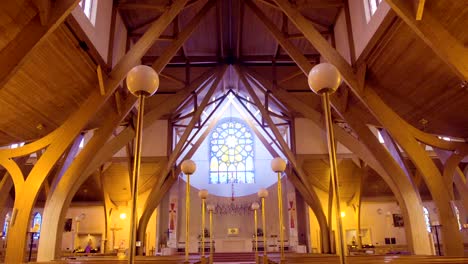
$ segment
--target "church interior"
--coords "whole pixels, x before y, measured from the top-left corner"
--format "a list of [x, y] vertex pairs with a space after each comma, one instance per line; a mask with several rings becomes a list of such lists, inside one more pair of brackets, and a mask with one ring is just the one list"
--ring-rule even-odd
[[0, 263], [341, 263], [468, 263], [468, 30], [468, 2], [464, 0], [440, 1], [426, 0], [0, 0], [0, 225]]

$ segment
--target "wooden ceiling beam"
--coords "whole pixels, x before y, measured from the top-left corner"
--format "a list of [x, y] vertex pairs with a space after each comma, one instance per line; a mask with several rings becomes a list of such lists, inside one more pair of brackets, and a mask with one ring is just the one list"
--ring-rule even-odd
[[[151, 11], [164, 12], [170, 7], [167, 5], [158, 4], [144, 3], [138, 3], [122, 2], [117, 5], [118, 10], [122, 10], [139, 11], [144, 10]], [[199, 2], [199, 0], [191, 0], [185, 5], [184, 9], [190, 8]]]
[[[414, 9], [411, 5], [411, 1], [403, 0], [388, 0], [387, 2], [396, 13], [439, 57], [439, 58], [445, 62], [460, 79], [464, 81], [468, 80], [468, 49], [457, 39], [447, 31], [435, 17], [428, 8], [425, 8], [424, 15], [420, 20], [415, 20]], [[420, 8], [420, 4], [418, 4], [418, 11]], [[420, 11], [422, 16], [422, 11]]]
[[[34, 48], [41, 44], [43, 40], [47, 38], [65, 19], [78, 4], [80, 0], [64, 0], [62, 1], [57, 1], [51, 10], [46, 12], [47, 7], [47, 3], [41, 3], [42, 17], [41, 15], [41, 11], [39, 11], [39, 15], [30, 20], [21, 30], [0, 52], [0, 61], [2, 62], [0, 65], [0, 90], [4, 85], [17, 71], [30, 56], [33, 52]], [[48, 22], [45, 26], [41, 24], [46, 21]]]
[[[398, 129], [402, 132], [408, 131], [418, 140], [426, 144], [440, 148], [450, 150], [458, 149], [464, 151], [468, 149], [468, 144], [464, 143], [442, 140], [433, 135], [421, 131], [409, 124], [401, 118], [379, 97], [370, 83], [366, 82], [365, 89], [361, 92], [358, 78], [353, 69], [349, 64], [310, 23], [299, 11], [295, 9], [286, 0], [273, 0], [281, 6], [289, 18], [304, 35], [307, 39], [324, 58], [335, 66], [341, 74], [348, 86], [374, 116], [382, 123], [394, 124], [399, 123], [407, 130]], [[298, 65], [304, 72], [307, 75], [312, 67], [303, 57], [301, 53], [296, 49], [294, 45], [288, 44], [286, 40], [281, 40], [286, 45], [282, 47], [287, 49], [290, 56], [296, 61]], [[284, 36], [276, 32], [270, 31], [277, 39], [284, 39]], [[267, 25], [268, 28], [278, 31], [276, 27]], [[270, 21], [264, 14], [262, 21]], [[382, 113], [388, 113], [384, 117]], [[467, 63], [464, 67], [468, 67]]]
[[[238, 66], [234, 66], [239, 77], [244, 86], [247, 90], [253, 101], [258, 108], [260, 112], [263, 119], [266, 123], [274, 135], [282, 151], [285, 155], [294, 168], [298, 173], [300, 178], [304, 179], [307, 178], [302, 169], [298, 165], [295, 157], [273, 121], [268, 112], [264, 107], [263, 104], [255, 92], [250, 84], [247, 80], [244, 74], [239, 68]], [[312, 181], [316, 187], [322, 190], [327, 191], [327, 187], [322, 185], [322, 183], [318, 181], [313, 181], [316, 179], [312, 179]]]
[[218, 57], [224, 58], [225, 54], [224, 43], [224, 34], [223, 29], [224, 31], [223, 24], [223, 16], [222, 1], [217, 1], [216, 18], [217, 23], [216, 27], [217, 35], [218, 35], [217, 39], [217, 43]]
[[[422, 147], [418, 144], [418, 135], [431, 136], [411, 126], [393, 111], [376, 93], [372, 83], [371, 85], [368, 81], [364, 90], [360, 92], [357, 78], [353, 69], [349, 64], [320, 34], [302, 15], [297, 9], [293, 8], [287, 0], [274, 0], [282, 9], [301, 32], [305, 35], [308, 40], [324, 58], [336, 67], [341, 74], [344, 80], [356, 95], [366, 106], [370, 111], [391, 134], [393, 137], [408, 154], [417, 167], [422, 173], [437, 206], [442, 209], [440, 211], [442, 221], [444, 238], [452, 237], [444, 246], [444, 250], [449, 255], [458, 255], [463, 253], [462, 239], [458, 229], [453, 211], [445, 205], [451, 200], [443, 180], [442, 176], [433, 162]], [[421, 236], [419, 232], [414, 232], [420, 228], [418, 225], [412, 225], [411, 230], [407, 230], [409, 237], [416, 238], [413, 245], [416, 251], [429, 253], [430, 249], [428, 243], [424, 242], [427, 238]], [[406, 219], [410, 219], [423, 225], [424, 219], [414, 214], [413, 210], [408, 209]], [[421, 210], [421, 206], [420, 198], [416, 197], [412, 202], [406, 202], [405, 206], [409, 207], [414, 206]], [[353, 122], [355, 126], [362, 125], [357, 117], [351, 118], [349, 114], [345, 113], [339, 113], [343, 116], [347, 116], [348, 123]], [[468, 147], [468, 144], [462, 144], [462, 148]], [[332, 104], [336, 110], [336, 105], [332, 99]], [[309, 70], [304, 73], [308, 74]]]
[[168, 8], [168, 6], [164, 5], [152, 4], [138, 3], [134, 3], [124, 2], [118, 4], [117, 8], [121, 10], [130, 10], [137, 11], [135, 10], [141, 11], [142, 9], [145, 10], [150, 11], [165, 12]]
[[33, 0], [33, 2], [36, 6], [39, 12], [40, 19], [41, 23], [42, 26], [46, 26], [48, 23], [50, 17], [51, 5], [52, 5], [51, 0]]
[[444, 166], [444, 176], [448, 185], [449, 183], [451, 188], [454, 182], [454, 185], [461, 197], [464, 206], [465, 212], [468, 212], [468, 187], [466, 184], [466, 176], [463, 172], [459, 167], [460, 155], [456, 153], [442, 150], [435, 148], [434, 150], [437, 155]]
[[216, 70], [220, 71], [218, 67], [213, 69], [209, 70], [204, 73], [199, 77], [191, 82], [188, 86], [181, 90], [180, 90], [173, 96], [169, 100], [165, 100], [160, 106], [146, 113], [144, 117], [145, 119], [144, 127], [146, 128], [162, 117], [164, 115], [168, 113], [173, 113], [182, 102], [185, 101], [188, 96], [197, 89], [204, 84], [212, 77]]
[[333, 8], [339, 8], [344, 6], [344, 0], [307, 0], [297, 5], [297, 8], [302, 10], [303, 9], [314, 9]]
[[[69, 143], [83, 128], [105, 103], [115, 91], [130, 69], [139, 64], [142, 57], [182, 9], [188, 0], [174, 0], [170, 8], [155, 21], [149, 28], [143, 36], [120, 60], [115, 66], [109, 76], [104, 82], [106, 94], [102, 97], [97, 89], [93, 92], [76, 113], [69, 118], [58, 130], [62, 136], [57, 137], [57, 141], [53, 141], [41, 160], [46, 158], [52, 168], [54, 164], [49, 156], [57, 155], [57, 151], [61, 148], [65, 149]], [[54, 201], [47, 203], [43, 215], [49, 215], [49, 219], [44, 218], [43, 226], [47, 226], [47, 236], [43, 234], [50, 243], [40, 245], [38, 260], [48, 261], [55, 258], [56, 254], [55, 241], [61, 238], [58, 234], [65, 212], [73, 195], [79, 186], [74, 185], [77, 181], [83, 183], [92, 172], [86, 174], [86, 169], [90, 169], [90, 163], [96, 153], [108, 139], [114, 130], [133, 107], [136, 101], [135, 97], [129, 96], [123, 104], [122, 115], [112, 115], [107, 118], [102, 126], [95, 133], [84, 149], [78, 155], [65, 173], [57, 187], [50, 197]], [[26, 228], [26, 224], [19, 227], [17, 236], [22, 249], [25, 242], [24, 232], [20, 228]], [[8, 261], [14, 263], [21, 262], [22, 254], [12, 255]], [[157, 72], [161, 71], [165, 67], [158, 64]], [[41, 170], [39, 174], [44, 174], [48, 171]], [[29, 216], [28, 209], [23, 209]], [[50, 148], [56, 151], [49, 153]]]
[[159, 69], [156, 71], [161, 72], [164, 67], [169, 63], [174, 55], [186, 41], [188, 38], [198, 26], [202, 20], [213, 6], [214, 6], [217, 1], [208, 1], [203, 7], [197, 14], [177, 36], [176, 40], [174, 40], [171, 46], [167, 48], [161, 56], [155, 62], [152, 66], [155, 69]]
[[[140, 218], [138, 228], [138, 235], [142, 236], [146, 230], [147, 223], [153, 212], [159, 203], [160, 199], [159, 188], [166, 180], [169, 173], [172, 169], [181, 154], [184, 147], [187, 143], [192, 131], [199, 121], [203, 112], [208, 104], [214, 92], [218, 87], [226, 71], [227, 67], [224, 67], [219, 70], [216, 79], [203, 99], [199, 107], [195, 112], [187, 127], [180, 138], [169, 157], [166, 165], [162, 172], [155, 176], [159, 178], [151, 190], [145, 203], [143, 212]], [[197, 141], [198, 145], [191, 148], [184, 158], [192, 156], [195, 151], [208, 134], [211, 129], [207, 129]]]
[[260, 0], [258, 1], [268, 6], [277, 10], [281, 10], [275, 3], [270, 0]]
[[236, 56], [238, 58], [242, 57], [241, 56], [242, 44], [243, 29], [244, 7], [243, 1], [239, 1], [239, 13], [238, 25], [237, 30], [238, 28], [237, 35]]
[[425, 0], [413, 0], [414, 2], [416, 12], [415, 17], [416, 20], [422, 20], [422, 18], [425, 6]]

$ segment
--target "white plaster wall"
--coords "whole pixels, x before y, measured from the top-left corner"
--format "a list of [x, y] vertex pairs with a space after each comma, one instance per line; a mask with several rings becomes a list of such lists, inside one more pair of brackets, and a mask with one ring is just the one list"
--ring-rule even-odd
[[[167, 156], [167, 144], [168, 120], [157, 120], [150, 126], [143, 130], [142, 149], [142, 157], [148, 157]], [[113, 157], [126, 157], [127, 155], [125, 146], [116, 153]]]
[[123, 22], [123, 20], [119, 13], [117, 12], [116, 16], [115, 29], [113, 47], [112, 62], [112, 66], [113, 68], [120, 59], [126, 52], [126, 51], [127, 30]]
[[[325, 131], [318, 126], [310, 120], [305, 118], [295, 118], [296, 154], [328, 154], [327, 144]], [[351, 153], [348, 149], [338, 142], [337, 147], [337, 154], [347, 154]]]
[[371, 18], [369, 22], [367, 22], [365, 12], [364, 5], [364, 1], [368, 0], [348, 0], [349, 6], [353, 33], [353, 37], [355, 48], [356, 54], [356, 58], [358, 58], [379, 26], [390, 9], [389, 5], [384, 1], [379, 5], [377, 10]]
[[344, 8], [342, 8], [336, 20], [334, 28], [335, 46], [336, 50], [341, 54], [346, 61], [351, 64], [351, 60], [349, 44], [347, 29], [345, 13]]
[[[104, 206], [81, 206], [79, 207], [70, 207], [67, 211], [66, 218], [72, 218], [72, 232], [63, 232], [62, 241], [62, 251], [73, 251], [73, 249], [78, 247], [78, 245], [74, 245], [74, 239], [76, 234], [77, 226], [77, 220], [83, 213], [84, 219], [80, 220], [78, 232], [79, 235], [94, 234], [98, 240], [100, 238], [101, 242], [105, 233], [105, 223]], [[80, 243], [81, 248], [85, 248], [87, 244], [87, 240]], [[93, 246], [103, 246], [98, 244], [93, 237]]]
[[113, 1], [109, 0], [101, 0], [97, 1], [96, 18], [95, 26], [91, 23], [82, 10], [80, 6], [77, 6], [72, 12], [73, 16], [91, 41], [99, 53], [103, 60], [107, 62], [107, 57], [109, 44], [110, 28], [112, 13], [112, 9]]

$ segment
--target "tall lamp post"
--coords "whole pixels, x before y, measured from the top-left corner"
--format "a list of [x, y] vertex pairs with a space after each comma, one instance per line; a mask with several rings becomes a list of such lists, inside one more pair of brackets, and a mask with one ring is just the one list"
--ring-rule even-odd
[[185, 246], [185, 262], [183, 263], [189, 263], [189, 239], [190, 217], [190, 177], [196, 170], [196, 165], [194, 161], [190, 160], [184, 160], [181, 165], [181, 169], [183, 173], [187, 176], [186, 187], [186, 225]]
[[209, 212], [209, 225], [210, 233], [209, 231], [210, 247], [210, 252], [209, 263], [212, 264], [213, 262], [213, 255], [214, 251], [213, 244], [213, 212], [215, 208], [216, 207], [212, 204], [206, 205]]
[[279, 223], [280, 245], [280, 263], [285, 263], [284, 248], [284, 243], [283, 216], [282, 195], [281, 176], [282, 172], [284, 172], [286, 168], [286, 163], [282, 158], [278, 157], [275, 157], [271, 162], [271, 167], [273, 171], [277, 173], [278, 181], [278, 201], [279, 219]]
[[208, 191], [205, 189], [201, 189], [198, 194], [202, 201], [202, 225], [201, 244], [201, 263], [204, 264], [206, 263], [205, 252], [205, 232], [204, 234], [205, 228], [205, 205], [206, 199], [208, 196]]
[[341, 210], [340, 209], [339, 186], [337, 170], [337, 165], [336, 150], [331, 112], [329, 96], [337, 90], [342, 81], [342, 77], [336, 67], [329, 63], [322, 63], [313, 67], [309, 73], [308, 78], [308, 83], [311, 90], [317, 94], [322, 96], [323, 106], [326, 123], [327, 137], [332, 187], [335, 198], [336, 208], [336, 218], [338, 233], [338, 239], [340, 247], [340, 263], [342, 264], [346, 263], [345, 256], [345, 247], [343, 237], [342, 221], [340, 215]]
[[261, 198], [262, 215], [262, 219], [263, 237], [263, 263], [269, 263], [268, 261], [267, 252], [267, 248], [266, 231], [266, 227], [265, 208], [265, 199], [268, 195], [268, 190], [261, 188], [258, 192], [258, 197]]
[[132, 207], [131, 228], [130, 251], [129, 257], [128, 259], [129, 263], [134, 263], [134, 261], [136, 250], [136, 237], [138, 216], [137, 215], [138, 177], [139, 179], [141, 160], [142, 134], [144, 107], [144, 101], [145, 97], [153, 95], [157, 90], [159, 86], [159, 78], [157, 73], [151, 67], [144, 65], [138, 65], [131, 69], [127, 75], [126, 84], [127, 82], [127, 87], [132, 94], [138, 97], [138, 110], [136, 130], [135, 139], [133, 172], [132, 177]]
[[254, 226], [255, 234], [254, 232], [255, 240], [255, 263], [259, 263], [258, 254], [258, 234], [257, 230], [258, 228], [257, 211], [260, 207], [261, 206], [257, 203], [259, 202], [253, 202], [251, 206], [252, 210], [254, 210]]

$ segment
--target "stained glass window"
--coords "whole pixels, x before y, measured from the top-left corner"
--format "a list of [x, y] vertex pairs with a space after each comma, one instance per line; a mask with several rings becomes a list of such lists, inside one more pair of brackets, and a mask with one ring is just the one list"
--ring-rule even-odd
[[455, 205], [453, 205], [453, 209], [454, 207], [455, 214], [459, 228], [460, 231], [462, 228], [461, 220], [460, 217], [460, 213], [458, 207]]
[[254, 139], [251, 131], [242, 120], [235, 118], [226, 118], [220, 122], [211, 134], [210, 143], [210, 171], [209, 184], [255, 183], [254, 168]]
[[3, 232], [2, 236], [6, 237], [8, 231], [8, 227], [10, 219], [10, 214], [8, 213], [5, 218], [5, 220], [3, 228]]
[[42, 218], [40, 213], [35, 213], [37, 214], [34, 214], [32, 225], [32, 230], [37, 233], [33, 234], [34, 239], [38, 239], [40, 235], [41, 224], [42, 222]]
[[431, 232], [431, 225], [430, 221], [429, 212], [427, 208], [425, 207], [423, 207], [424, 218], [425, 220], [426, 228], [429, 233]]

